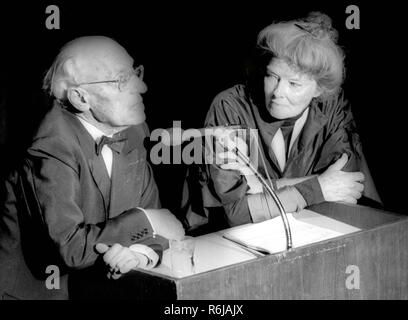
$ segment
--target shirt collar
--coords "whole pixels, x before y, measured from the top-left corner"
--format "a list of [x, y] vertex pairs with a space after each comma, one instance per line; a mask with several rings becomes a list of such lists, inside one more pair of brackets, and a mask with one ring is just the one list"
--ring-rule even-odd
[[104, 134], [101, 130], [96, 127], [83, 119], [80, 117], [76, 115], [76, 116], [88, 132], [91, 135], [95, 142], [97, 142], [103, 137], [101, 136], [106, 136], [111, 138], [113, 135], [114, 134], [108, 135]]
[[[122, 137], [126, 137], [125, 144], [123, 148], [124, 155], [136, 149], [144, 149], [144, 139], [149, 136], [149, 131], [147, 126], [145, 122], [138, 125], [131, 126], [126, 129], [119, 132], [115, 134], [118, 138]], [[108, 135], [105, 134], [99, 129], [85, 120], [75, 115], [76, 118], [81, 122], [83, 126], [93, 139], [98, 144], [103, 135], [112, 138], [114, 134]]]

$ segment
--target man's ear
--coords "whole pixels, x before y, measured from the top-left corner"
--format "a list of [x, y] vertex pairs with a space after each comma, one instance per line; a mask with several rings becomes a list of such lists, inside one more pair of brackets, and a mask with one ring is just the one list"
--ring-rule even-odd
[[88, 92], [87, 92], [81, 88], [75, 87], [71, 88], [69, 88], [67, 92], [67, 97], [73, 107], [74, 106], [79, 112], [84, 112], [90, 109], [90, 103], [89, 105], [90, 100], [90, 96], [89, 96]]

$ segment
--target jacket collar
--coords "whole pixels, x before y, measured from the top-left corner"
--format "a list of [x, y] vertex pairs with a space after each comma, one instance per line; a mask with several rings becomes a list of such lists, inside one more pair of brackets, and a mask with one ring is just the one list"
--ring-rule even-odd
[[[84, 126], [80, 121], [76, 115], [67, 110], [62, 106], [60, 105], [61, 112], [65, 115], [65, 118], [69, 121], [75, 132], [77, 140], [89, 160], [96, 156], [95, 151], [95, 139], [91, 134]], [[131, 126], [126, 129], [115, 134], [114, 136], [120, 138], [126, 138], [122, 151], [123, 155], [127, 155], [136, 149], [144, 150], [144, 139], [149, 136], [149, 132], [147, 124], [145, 122], [138, 125]]]
[[328, 121], [328, 117], [321, 111], [321, 104], [315, 100], [312, 100], [310, 108], [308, 118], [303, 128], [303, 132], [300, 134], [298, 148], [293, 150], [294, 152], [293, 156], [295, 156], [301, 152], [314, 138], [319, 131], [325, 126]]
[[[325, 125], [329, 119], [321, 110], [323, 104], [313, 99], [309, 107], [309, 111], [306, 122], [303, 127], [296, 140], [293, 141], [293, 146], [288, 159], [290, 163], [296, 157], [303, 152], [308, 145], [312, 142], [315, 137]], [[255, 112], [255, 117], [261, 122], [257, 124], [269, 128], [264, 133], [262, 129], [259, 133], [261, 140], [264, 140], [262, 144], [265, 144], [266, 149], [264, 154], [269, 154], [271, 161], [270, 165], [275, 167], [275, 170], [280, 171], [280, 167], [277, 159], [274, 153], [270, 149], [270, 143], [280, 126], [281, 122], [274, 122], [270, 114], [266, 114], [266, 108], [258, 108], [253, 104], [253, 108]], [[285, 168], [290, 167], [288, 162]]]

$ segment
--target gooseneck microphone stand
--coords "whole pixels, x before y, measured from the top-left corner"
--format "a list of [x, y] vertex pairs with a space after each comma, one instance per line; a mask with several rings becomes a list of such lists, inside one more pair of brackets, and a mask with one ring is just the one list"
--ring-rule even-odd
[[[252, 172], [258, 179], [263, 186], [265, 191], [270, 195], [276, 204], [279, 210], [283, 223], [285, 231], [286, 237], [286, 245], [288, 251], [292, 248], [292, 238], [290, 226], [287, 217], [285, 210], [281, 202], [276, 193], [270, 186], [258, 171], [253, 165], [248, 157], [241, 152], [238, 148], [236, 148], [237, 154], [239, 158]], [[226, 124], [225, 126], [211, 127], [204, 128], [198, 129], [194, 129], [188, 134], [183, 135], [183, 136], [179, 133], [180, 136], [178, 140], [174, 140], [174, 138], [171, 138], [171, 129], [162, 131], [167, 131], [168, 135], [164, 136], [162, 134], [162, 142], [166, 145], [179, 145], [185, 141], [192, 138], [201, 138], [208, 135], [212, 136], [213, 134], [210, 132], [206, 133], [206, 129], [211, 129], [213, 130], [219, 128], [236, 129], [240, 129], [244, 128], [240, 125], [236, 125]], [[217, 138], [217, 143], [224, 147]], [[188, 131], [184, 131], [185, 134]]]
[[[292, 243], [292, 238], [291, 231], [286, 212], [281, 202], [276, 193], [270, 186], [263, 177], [253, 165], [248, 157], [241, 152], [238, 148], [235, 148], [237, 155], [242, 162], [247, 166], [258, 179], [268, 193], [272, 198], [276, 204], [279, 210], [283, 223], [286, 236], [286, 247], [288, 251], [292, 248], [293, 244]], [[228, 125], [227, 128], [234, 126]], [[219, 144], [221, 142], [217, 141]]]

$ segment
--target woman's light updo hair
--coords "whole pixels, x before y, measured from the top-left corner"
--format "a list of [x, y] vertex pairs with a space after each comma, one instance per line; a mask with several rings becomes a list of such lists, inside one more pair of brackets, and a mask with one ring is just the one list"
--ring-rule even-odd
[[322, 91], [320, 98], [325, 100], [337, 93], [340, 88], [344, 78], [344, 54], [341, 48], [337, 44], [338, 32], [332, 27], [330, 17], [319, 12], [312, 12], [305, 19], [276, 23], [272, 24], [265, 28], [259, 33], [257, 43], [259, 48], [272, 54], [272, 57], [282, 59], [292, 67], [295, 71], [307, 74], [313, 77]]

